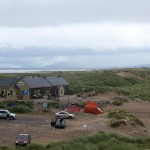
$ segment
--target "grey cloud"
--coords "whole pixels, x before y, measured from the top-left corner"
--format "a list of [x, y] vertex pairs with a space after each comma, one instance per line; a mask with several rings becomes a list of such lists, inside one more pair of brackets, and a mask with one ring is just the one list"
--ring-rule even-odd
[[[94, 55], [94, 54], [91, 50], [77, 49], [62, 49], [64, 48], [54, 49], [53, 47], [53, 49], [42, 47], [41, 48], [39, 47], [35, 48], [37, 47], [30, 47], [32, 48], [27, 48], [19, 50], [17, 48], [17, 50], [12, 48], [8, 49], [0, 49], [1, 55], [1, 57], [15, 57], [13, 58], [18, 57], [39, 57], [43, 56], [41, 57], [52, 56], [70, 56], [74, 55], [72, 56], [83, 55]], [[97, 54], [96, 51], [95, 54]]]
[[[108, 55], [102, 56], [104, 55], [90, 56], [86, 56], [84, 57], [80, 56], [74, 57], [70, 57], [70, 61], [75, 62], [78, 64], [80, 64], [82, 59], [82, 66], [84, 66], [86, 68], [101, 68], [118, 67], [126, 67], [131, 66], [133, 67], [139, 65], [146, 64], [150, 64], [149, 58], [150, 56], [150, 52], [145, 55], [145, 54], [140, 53], [134, 54], [136, 53], [128, 54], [116, 54]], [[77, 60], [79, 61], [76, 61]]]
[[107, 55], [103, 55], [99, 54], [95, 55], [83, 55], [85, 56], [78, 54], [80, 55], [64, 56], [41, 56], [43, 55], [36, 57], [32, 56], [28, 57], [22, 55], [21, 57], [20, 57], [16, 55], [15, 57], [11, 56], [5, 57], [0, 57], [0, 68], [46, 68], [64, 68], [100, 68], [111, 67], [132, 66], [144, 64], [150, 64], [149, 57], [150, 59], [150, 52], [148, 53], [149, 52], [145, 53], [129, 53], [123, 54], [119, 53], [115, 53]]
[[63, 49], [62, 48], [66, 49], [70, 49], [70, 51], [73, 49], [88, 49], [92, 50], [99, 51], [110, 49], [110, 50], [114, 51], [118, 50], [122, 48], [128, 49], [129, 48], [142, 48], [149, 48], [150, 46], [150, 41], [149, 43], [150, 35], [150, 24], [140, 24], [142, 23], [136, 24], [129, 23], [125, 25], [118, 23], [111, 23], [107, 22], [107, 23], [80, 24], [68, 25], [56, 27], [52, 27], [30, 28], [0, 28], [0, 48], [13, 48], [22, 49], [30, 47], [47, 47], [57, 49]]
[[66, 49], [62, 48], [56, 49], [53, 48], [53, 49], [42, 47], [30, 47], [32, 48], [28, 48], [22, 49], [20, 50], [11, 48], [9, 49], [0, 49], [1, 57], [6, 58], [13, 58], [13, 59], [18, 57], [22, 58], [23, 57], [34, 57], [32, 58], [41, 57], [52, 57], [61, 56], [65, 57], [74, 56], [94, 56], [98, 55], [105, 56], [111, 55], [130, 54], [145, 54], [150, 53], [150, 50], [148, 49], [130, 49], [132, 48], [126, 49], [119, 49], [115, 51], [109, 50], [110, 49], [98, 51], [94, 51], [90, 49]]
[[27, 68], [54, 67], [65, 66], [94, 68], [103, 67], [126, 66], [132, 65], [149, 64], [150, 62], [150, 41], [149, 43], [150, 35], [150, 20], [149, 16], [150, 12], [150, 0], [128, 0], [124, 1], [118, 0], [43, 0], [0, 0], [0, 67], [20, 67]]
[[150, 12], [150, 1], [146, 0], [128, 0], [124, 1], [118, 0], [66, 0], [43, 0], [45, 1], [37, 0], [12, 0], [14, 1], [8, 0], [0, 0], [0, 26], [28, 27], [39, 26], [46, 26], [51, 25], [56, 26], [62, 24], [79, 23], [83, 23], [98, 22], [110, 20], [116, 21], [131, 22], [150, 22], [149, 16]]

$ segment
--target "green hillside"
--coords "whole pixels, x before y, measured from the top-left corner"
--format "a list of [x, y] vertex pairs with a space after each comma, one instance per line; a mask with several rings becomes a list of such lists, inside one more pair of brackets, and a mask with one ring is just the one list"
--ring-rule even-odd
[[[36, 75], [41, 76], [61, 76], [65, 78], [69, 83], [70, 87], [70, 91], [69, 94], [76, 94], [82, 92], [89, 92], [96, 91], [100, 93], [112, 91], [128, 96], [133, 99], [140, 98], [138, 99], [146, 100], [150, 101], [150, 68], [138, 68], [134, 69], [121, 69], [103, 70], [83, 71], [69, 71], [49, 72], [30, 73], [22, 74], [17, 74], [17, 76], [24, 76], [28, 75], [32, 76]], [[16, 76], [16, 74], [1, 74], [0, 77], [9, 76]], [[126, 75], [122, 76], [118, 74], [121, 73]]]
[[[55, 75], [61, 74], [60, 75], [62, 76], [69, 82], [70, 86], [70, 93], [73, 94], [79, 93], [84, 91], [85, 92], [97, 91], [100, 93], [112, 91], [128, 96], [133, 99], [140, 98], [138, 99], [146, 100], [150, 101], [150, 69], [148, 68], [143, 68], [139, 69], [132, 69], [112, 70], [108, 70], [92, 71], [72, 72], [63, 72], [55, 73]], [[118, 72], [122, 72], [126, 74], [128, 76], [123, 76], [118, 75]]]

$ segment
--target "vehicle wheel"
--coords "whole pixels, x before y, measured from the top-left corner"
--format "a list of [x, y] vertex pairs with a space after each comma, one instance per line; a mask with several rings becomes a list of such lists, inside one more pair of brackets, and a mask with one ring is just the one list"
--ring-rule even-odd
[[72, 117], [70, 116], [67, 118], [72, 119]]
[[27, 144], [24, 144], [24, 146], [27, 146]]
[[14, 120], [14, 116], [13, 118], [11, 115], [10, 120]]

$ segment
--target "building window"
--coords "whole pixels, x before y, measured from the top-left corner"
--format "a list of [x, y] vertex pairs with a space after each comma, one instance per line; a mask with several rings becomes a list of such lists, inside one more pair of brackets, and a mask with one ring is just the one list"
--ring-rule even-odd
[[59, 90], [57, 88], [55, 92], [56, 92], [57, 95], [59, 92]]
[[13, 95], [13, 91], [10, 91], [10, 95]]
[[16, 95], [19, 95], [19, 91], [16, 91]]

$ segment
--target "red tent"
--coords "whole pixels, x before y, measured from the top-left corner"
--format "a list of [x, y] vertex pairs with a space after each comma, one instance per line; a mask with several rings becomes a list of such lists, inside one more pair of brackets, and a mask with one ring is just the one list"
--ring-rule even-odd
[[84, 108], [84, 112], [86, 113], [99, 114], [103, 113], [103, 111], [99, 108], [97, 103], [95, 102], [87, 102]]
[[69, 111], [76, 112], [80, 112], [80, 107], [78, 106], [71, 106], [67, 107], [68, 112]]

